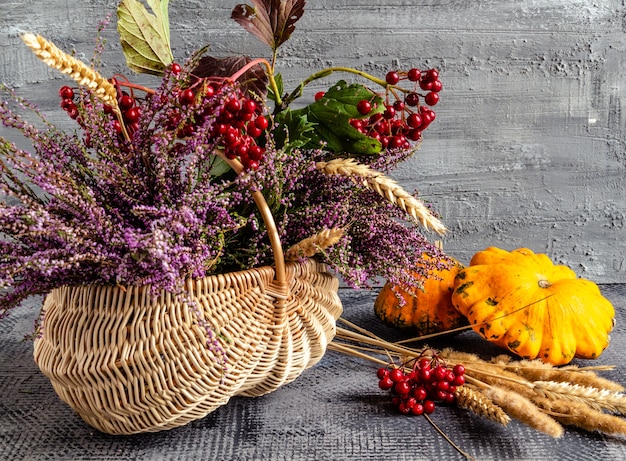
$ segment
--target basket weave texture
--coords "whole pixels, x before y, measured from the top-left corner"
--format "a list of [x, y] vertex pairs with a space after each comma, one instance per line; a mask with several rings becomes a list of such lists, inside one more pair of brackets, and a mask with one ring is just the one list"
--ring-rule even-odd
[[187, 288], [201, 308], [207, 322], [218, 336], [227, 356], [226, 372], [207, 346], [207, 335], [191, 311], [167, 292], [155, 298], [146, 287], [85, 286], [57, 288], [48, 295], [44, 303], [44, 327], [42, 337], [35, 342], [34, 360], [49, 379], [60, 398], [67, 403], [90, 425], [101, 431], [112, 434], [127, 434], [157, 431], [174, 428], [203, 417], [236, 395], [257, 396], [270, 392], [298, 377], [304, 370], [319, 361], [335, 334], [335, 322], [343, 309], [337, 295], [338, 281], [320, 262], [308, 261], [286, 264], [286, 285], [276, 283], [274, 267], [263, 267], [187, 281]]
[[[205, 321], [217, 336], [226, 355], [226, 369], [222, 366], [223, 357], [216, 356], [207, 345], [207, 333], [191, 310], [180, 299], [166, 292], [157, 297], [150, 293], [149, 287], [134, 286], [126, 287], [95, 285], [55, 288], [44, 300], [43, 336], [35, 341], [34, 358], [40, 369], [50, 380], [59, 397], [73, 408], [86, 422], [100, 431], [112, 434], [130, 434], [171, 429], [201, 418], [226, 403], [233, 396], [260, 396], [294, 380], [306, 369], [319, 361], [336, 332], [336, 321], [343, 311], [337, 292], [339, 283], [323, 264], [310, 260], [286, 263], [278, 231], [269, 207], [260, 190], [250, 190], [260, 213], [272, 248], [274, 265], [223, 274], [187, 281], [187, 291], [201, 310]], [[224, 158], [238, 174], [244, 172], [240, 161]]]

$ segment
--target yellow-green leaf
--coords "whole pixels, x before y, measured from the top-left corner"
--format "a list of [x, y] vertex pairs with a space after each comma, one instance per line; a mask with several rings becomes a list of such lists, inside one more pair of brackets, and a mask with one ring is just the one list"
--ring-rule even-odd
[[162, 75], [165, 69], [173, 60], [170, 44], [168, 9], [168, 0], [146, 0], [152, 12], [151, 14], [139, 0], [122, 0], [117, 10], [118, 22], [118, 31], [128, 67], [135, 72]]

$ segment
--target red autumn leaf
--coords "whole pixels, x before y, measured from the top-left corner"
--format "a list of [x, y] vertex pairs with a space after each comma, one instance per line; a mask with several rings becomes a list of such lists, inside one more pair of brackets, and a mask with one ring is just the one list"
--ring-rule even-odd
[[305, 0], [250, 0], [253, 6], [245, 4], [239, 4], [233, 9], [231, 17], [249, 32], [255, 35], [274, 50], [275, 50], [290, 37], [295, 28], [295, 24], [304, 13]]
[[[233, 56], [222, 58], [217, 58], [209, 56], [203, 56], [192, 73], [198, 77], [202, 78], [207, 77], [230, 77], [252, 61], [251, 58], [244, 56]], [[267, 92], [268, 78], [262, 66], [257, 64], [248, 69], [238, 80], [243, 91], [248, 94], [253, 94], [258, 96], [264, 98]]]

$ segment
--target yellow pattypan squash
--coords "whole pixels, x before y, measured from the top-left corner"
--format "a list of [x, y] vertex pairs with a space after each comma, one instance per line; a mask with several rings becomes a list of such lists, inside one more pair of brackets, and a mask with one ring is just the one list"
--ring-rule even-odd
[[569, 363], [574, 357], [588, 359], [597, 358], [609, 343], [609, 334], [614, 326], [614, 309], [611, 303], [603, 297], [597, 285], [591, 281], [579, 278], [569, 267], [554, 264], [545, 254], [536, 254], [527, 248], [520, 248], [510, 252], [493, 246], [475, 254], [467, 268], [461, 270], [456, 276], [452, 301], [457, 310], [467, 317], [473, 329], [486, 339], [526, 359], [538, 358], [547, 363], [558, 365]]

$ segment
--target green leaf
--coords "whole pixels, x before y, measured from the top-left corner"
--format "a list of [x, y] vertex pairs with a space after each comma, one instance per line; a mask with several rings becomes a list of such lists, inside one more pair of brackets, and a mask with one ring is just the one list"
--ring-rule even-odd
[[288, 145], [290, 149], [304, 147], [311, 143], [313, 139], [317, 139], [315, 133], [315, 128], [313, 124], [308, 121], [305, 115], [299, 115], [288, 109], [275, 115], [275, 120], [277, 127], [273, 132], [275, 144], [279, 148], [283, 148]]
[[162, 75], [165, 69], [173, 60], [170, 44], [168, 9], [168, 0], [145, 0], [153, 13], [148, 12], [144, 5], [138, 0], [122, 0], [117, 9], [118, 23], [118, 30], [122, 47], [128, 67], [136, 73], [146, 73], [156, 75]]
[[294, 116], [304, 116], [313, 126], [315, 135], [307, 147], [319, 147], [321, 143], [326, 143], [326, 149], [336, 152], [344, 152], [356, 154], [375, 154], [381, 151], [382, 147], [379, 141], [365, 135], [353, 127], [350, 123], [350, 119], [361, 119], [366, 117], [359, 113], [356, 107], [359, 101], [365, 99], [371, 101], [373, 109], [367, 116], [385, 111], [382, 98], [360, 84], [348, 84], [344, 81], [340, 81], [329, 89], [321, 99], [301, 109], [294, 111]]

